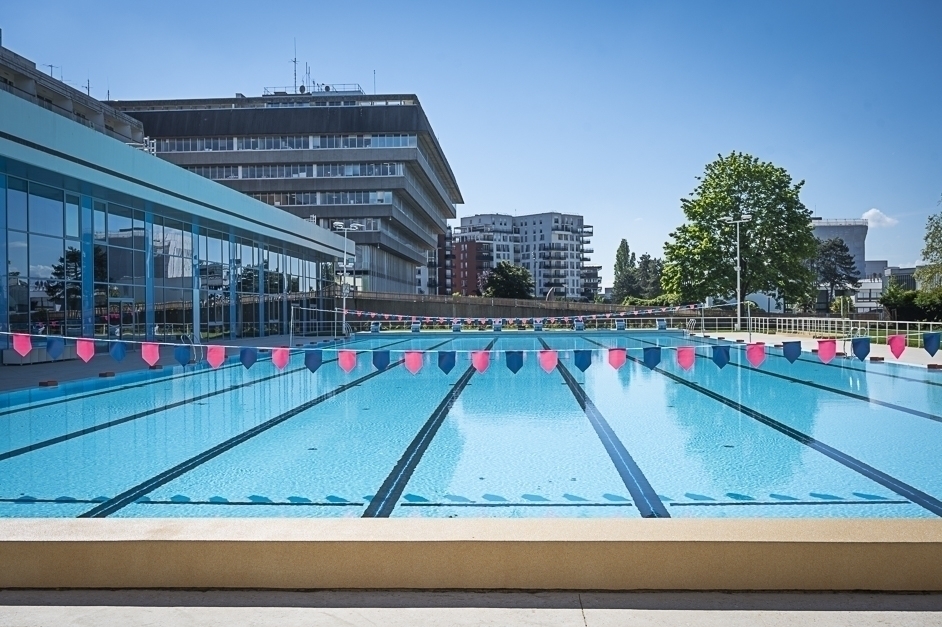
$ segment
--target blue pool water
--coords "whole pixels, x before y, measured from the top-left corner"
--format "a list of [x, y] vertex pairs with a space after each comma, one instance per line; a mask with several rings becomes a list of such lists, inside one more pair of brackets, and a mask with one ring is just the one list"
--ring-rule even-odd
[[[324, 364], [312, 375], [297, 350], [284, 372], [262, 358], [248, 371], [232, 358], [218, 370], [198, 366], [69, 384], [55, 390], [33, 390], [0, 395], [0, 517], [364, 517], [936, 517], [942, 514], [942, 375], [924, 369], [839, 359], [826, 366], [807, 353], [792, 365], [772, 346], [761, 368], [749, 366], [742, 346], [731, 345], [729, 365], [720, 370], [711, 360], [713, 341], [672, 332], [488, 333], [385, 335], [355, 339], [347, 348], [360, 351], [355, 370], [345, 374], [329, 349], [323, 352]], [[692, 371], [681, 370], [670, 347], [695, 344], [698, 356]], [[403, 350], [426, 350], [423, 369], [414, 376], [402, 364]], [[653, 371], [640, 363], [644, 346], [664, 346], [661, 363]], [[558, 350], [559, 366], [548, 374], [541, 369], [536, 350]], [[617, 371], [608, 364], [607, 347], [627, 347], [629, 361]], [[470, 352], [490, 348], [490, 367], [481, 374], [471, 367]], [[371, 365], [371, 349], [392, 351], [390, 368], [380, 371]], [[447, 375], [438, 368], [439, 351], [456, 351], [456, 365]], [[523, 365], [515, 375], [507, 368], [508, 351], [523, 351]], [[592, 365], [583, 372], [575, 363], [575, 351], [591, 351]]]

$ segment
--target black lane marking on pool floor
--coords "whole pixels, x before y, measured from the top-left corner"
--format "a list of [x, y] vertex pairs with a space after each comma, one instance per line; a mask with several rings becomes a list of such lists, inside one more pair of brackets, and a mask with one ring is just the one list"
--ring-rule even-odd
[[[143, 418], [229, 392], [245, 387], [302, 371], [306, 369], [304, 366], [290, 370], [280, 371], [266, 377], [245, 382], [232, 386], [159, 407], [153, 408], [117, 419], [58, 436], [32, 444], [8, 451], [0, 454], [0, 462], [44, 448], [135, 420]], [[322, 363], [332, 363], [337, 359], [331, 359]], [[387, 346], [404, 342], [410, 340], [403, 340]]]
[[401, 506], [416, 507], [515, 507], [622, 507], [632, 507], [635, 505], [631, 502], [619, 503], [513, 503], [412, 503], [407, 502], [399, 504]]
[[[876, 369], [872, 370], [853, 366], [849, 364], [860, 360], [850, 357], [838, 357], [834, 359], [841, 359], [840, 363], [831, 362], [825, 363], [818, 359], [806, 358], [799, 356], [796, 361], [804, 362], [812, 365], [823, 366], [873, 375], [942, 387], [942, 382], [921, 379], [880, 371]], [[691, 336], [685, 339], [707, 346], [728, 346], [741, 352], [745, 350], [745, 344], [720, 340], [714, 341], [710, 338], [695, 338]], [[785, 359], [785, 355], [774, 352], [767, 352], [767, 355], [781, 359]], [[887, 366], [892, 367], [894, 362], [882, 362]], [[772, 346], [774, 350], [783, 350]], [[632, 336], [633, 339], [638, 339]]]
[[[557, 361], [557, 368], [577, 402], [584, 412], [637, 506], [641, 516], [647, 518], [669, 518], [670, 515], [646, 477], [604, 417], [569, 371], [561, 362]], [[552, 349], [543, 339], [538, 338], [544, 349]]]
[[[654, 371], [674, 381], [738, 411], [742, 414], [755, 420], [771, 428], [824, 455], [933, 513], [942, 517], [942, 501], [857, 459], [775, 419], [686, 379], [657, 367]], [[643, 360], [627, 355], [628, 360], [643, 366]], [[605, 348], [610, 348], [597, 342], [585, 340]]]
[[[67, 395], [45, 402], [33, 405], [17, 406], [0, 412], [1, 417], [25, 411], [29, 411], [68, 402], [86, 399], [106, 394], [136, 389], [163, 382], [174, 381], [209, 372], [218, 372], [242, 365], [239, 361], [223, 365], [216, 369], [212, 369], [208, 367], [194, 368], [189, 371], [175, 375], [170, 371], [162, 371], [149, 380], [125, 385], [120, 385], [77, 395]], [[341, 346], [345, 346], [374, 338], [363, 338], [340, 345], [335, 344], [319, 348], [323, 350], [342, 350]], [[289, 350], [294, 353], [317, 347], [311, 346], [309, 347], [297, 347]], [[10, 390], [6, 393], [22, 391], [23, 387], [16, 390]], [[208, 347], [213, 345], [194, 345], [192, 346]], [[270, 361], [269, 357], [259, 361]]]
[[[942, 416], [940, 416], [877, 399], [824, 385], [759, 368], [755, 368], [731, 361], [729, 365], [751, 372], [776, 378], [827, 392], [841, 395], [852, 399], [883, 407], [904, 413], [942, 423]], [[658, 346], [658, 344], [633, 337], [635, 341], [653, 346]], [[712, 361], [711, 357], [694, 352], [697, 358]]]
[[[404, 453], [372, 499], [363, 514], [363, 518], [385, 518], [390, 516], [421, 459], [454, 403], [470, 381], [476, 371], [472, 364], [462, 375], [442, 400], [418, 432]], [[483, 350], [490, 350], [497, 341], [496, 337]]]
[[[392, 363], [384, 370], [377, 370], [328, 392], [277, 416], [221, 443], [147, 480], [78, 516], [80, 518], [105, 517], [134, 502], [159, 487], [233, 448], [303, 412], [371, 379], [393, 369], [405, 361], [401, 359]], [[451, 341], [450, 339], [424, 350], [433, 350]]]

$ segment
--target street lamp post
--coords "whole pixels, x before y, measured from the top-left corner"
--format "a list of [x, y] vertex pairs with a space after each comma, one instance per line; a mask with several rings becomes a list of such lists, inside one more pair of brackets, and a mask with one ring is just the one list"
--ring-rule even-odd
[[751, 220], [752, 214], [742, 214], [738, 220], [732, 217], [726, 217], [723, 221], [736, 225], [736, 266], [737, 286], [736, 290], [737, 296], [737, 317], [735, 329], [737, 332], [741, 330], [741, 309], [742, 305], [741, 282], [741, 267], [740, 244], [740, 225]]
[[348, 263], [347, 254], [347, 235], [349, 231], [356, 231], [364, 226], [358, 223], [352, 223], [348, 225], [341, 221], [337, 221], [333, 223], [333, 228], [344, 232], [344, 249], [342, 294], [342, 334], [346, 332], [346, 300], [349, 289], [347, 281], [347, 267]]

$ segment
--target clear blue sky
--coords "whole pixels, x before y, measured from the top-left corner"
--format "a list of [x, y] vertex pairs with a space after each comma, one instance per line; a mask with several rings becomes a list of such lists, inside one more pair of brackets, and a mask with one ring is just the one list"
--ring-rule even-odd
[[717, 154], [742, 150], [786, 168], [794, 179], [807, 181], [801, 199], [821, 217], [855, 219], [876, 208], [894, 224], [870, 230], [867, 258], [909, 265], [918, 259], [926, 216], [937, 211], [942, 184], [942, 1], [644, 2], [290, 2], [6, 2], [0, 14], [4, 45], [37, 62], [63, 66], [64, 78], [78, 85], [90, 78], [93, 97], [122, 99], [227, 96], [236, 92], [259, 94], [264, 86], [291, 85], [294, 37], [299, 61], [310, 63], [316, 82], [358, 82], [372, 92], [374, 69], [379, 92], [417, 93], [453, 167], [466, 202], [458, 213], [561, 211], [581, 213], [595, 226], [594, 259], [603, 265], [603, 285], [611, 284], [615, 246], [625, 236], [634, 251], [658, 254], [669, 232], [683, 221], [679, 200], [695, 187], [695, 178]]

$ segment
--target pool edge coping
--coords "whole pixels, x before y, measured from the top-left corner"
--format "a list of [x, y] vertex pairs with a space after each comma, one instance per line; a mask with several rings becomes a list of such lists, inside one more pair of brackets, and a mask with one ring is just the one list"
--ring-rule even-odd
[[510, 519], [103, 519], [13, 519], [0, 521], [0, 588], [154, 588], [391, 589], [786, 590], [942, 591], [942, 521], [894, 519], [654, 519], [650, 520]]

